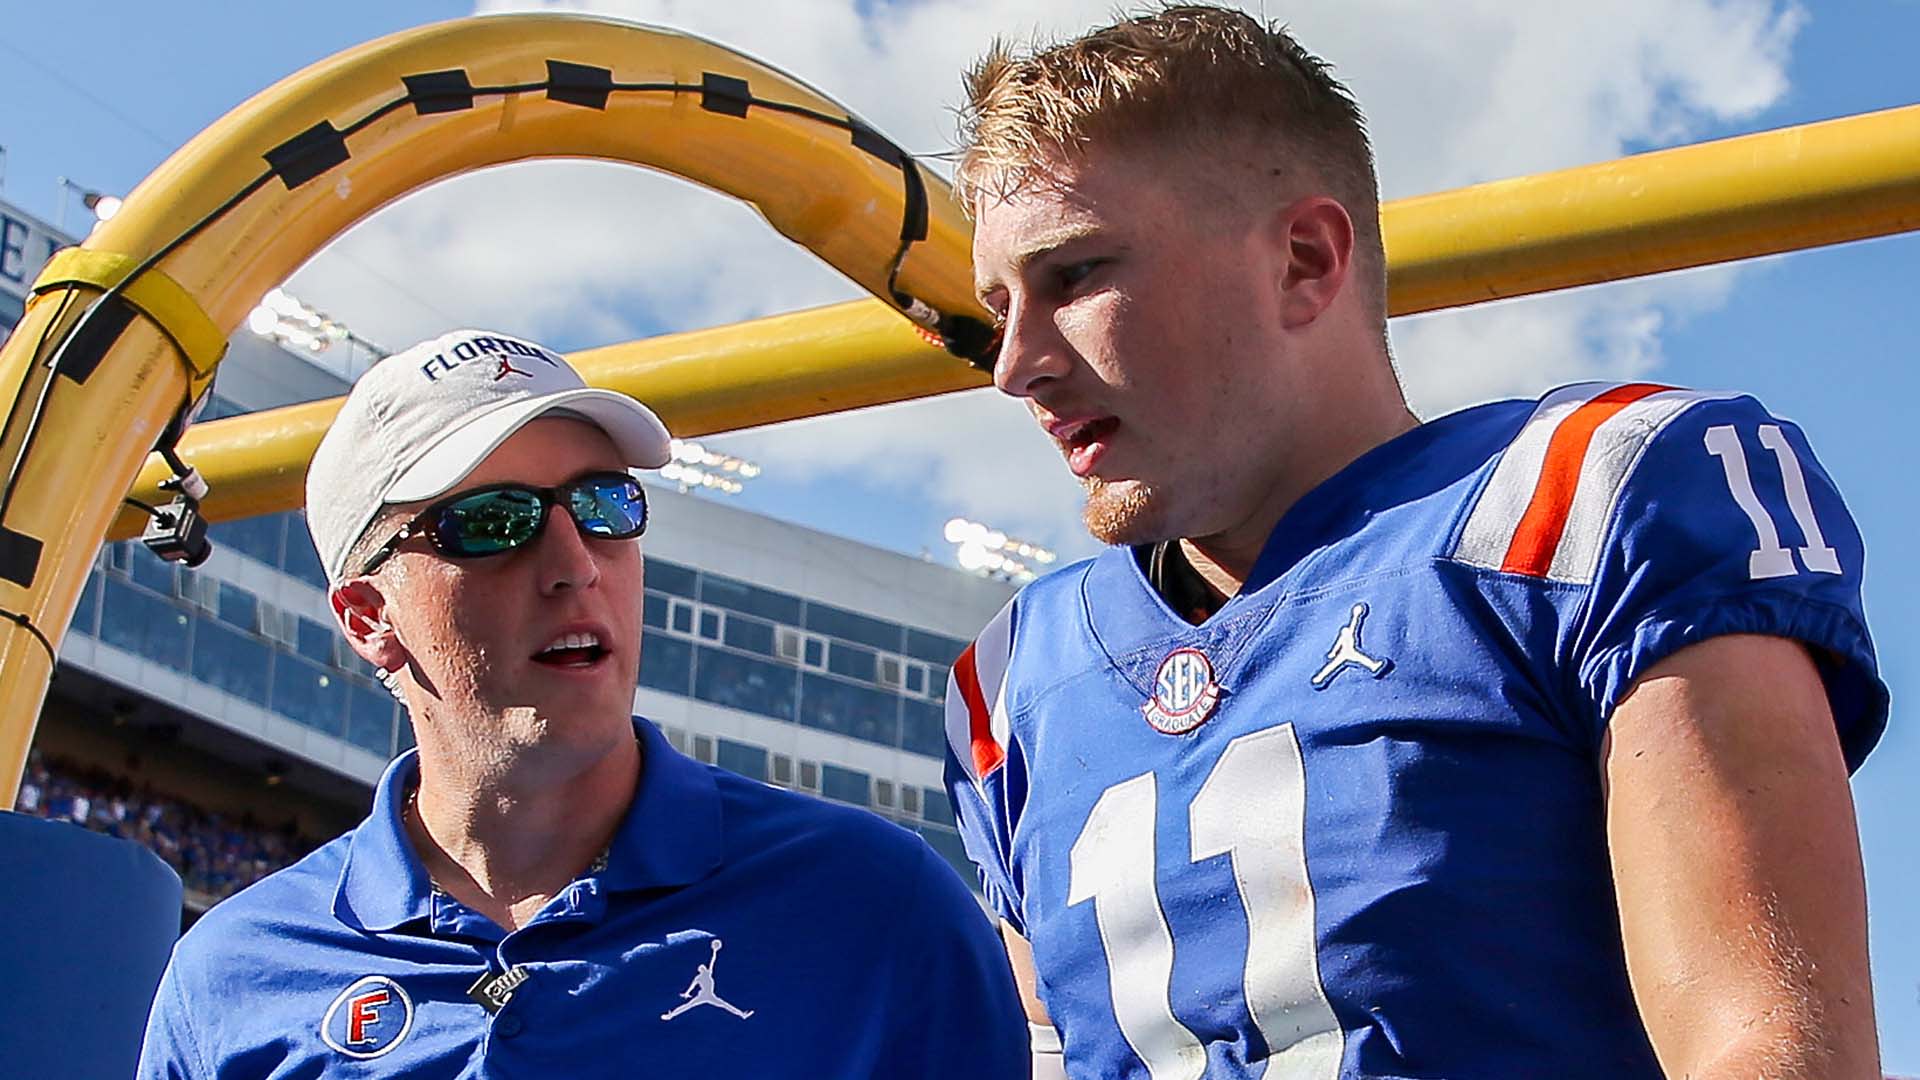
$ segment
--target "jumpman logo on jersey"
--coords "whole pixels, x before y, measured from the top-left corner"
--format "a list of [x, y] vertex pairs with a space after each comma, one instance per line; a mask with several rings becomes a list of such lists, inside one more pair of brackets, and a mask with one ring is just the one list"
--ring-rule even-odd
[[502, 356], [498, 359], [499, 368], [494, 377], [494, 381], [499, 381], [503, 379], [509, 374], [517, 374], [528, 377], [533, 377], [531, 373], [524, 371], [513, 366], [509, 358]]
[[1311, 682], [1316, 689], [1325, 689], [1337, 675], [1351, 667], [1361, 668], [1374, 678], [1380, 678], [1392, 667], [1392, 661], [1388, 658], [1372, 656], [1363, 651], [1360, 642], [1361, 627], [1369, 609], [1365, 603], [1357, 603], [1352, 607], [1350, 621], [1339, 631], [1334, 644], [1327, 654], [1327, 663], [1312, 677]]
[[710, 961], [699, 965], [695, 976], [687, 988], [679, 996], [686, 1002], [661, 1015], [661, 1020], [670, 1020], [700, 1005], [711, 1005], [722, 1009], [741, 1019], [750, 1018], [755, 1010], [742, 1010], [718, 996], [714, 989], [714, 970], [723, 942], [717, 938], [711, 941]]

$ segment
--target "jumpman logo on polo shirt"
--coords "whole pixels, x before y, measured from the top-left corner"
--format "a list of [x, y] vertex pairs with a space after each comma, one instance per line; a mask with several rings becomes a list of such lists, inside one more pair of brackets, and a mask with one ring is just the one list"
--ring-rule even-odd
[[1315, 689], [1325, 689], [1338, 674], [1350, 667], [1360, 668], [1376, 679], [1382, 676], [1393, 666], [1389, 658], [1371, 656], [1362, 650], [1360, 643], [1361, 626], [1369, 610], [1365, 603], [1357, 603], [1352, 607], [1350, 621], [1339, 631], [1334, 644], [1327, 654], [1327, 662], [1310, 680]]
[[531, 373], [515, 368], [508, 357], [502, 356], [498, 358], [499, 368], [494, 377], [494, 382], [505, 378], [509, 373], [532, 377]]
[[697, 972], [689, 986], [679, 996], [686, 1002], [661, 1015], [661, 1020], [670, 1020], [700, 1005], [711, 1005], [722, 1009], [741, 1019], [749, 1018], [754, 1014], [753, 1010], [742, 1010], [718, 996], [714, 988], [714, 970], [723, 942], [717, 938], [712, 941], [709, 961], [698, 966]]

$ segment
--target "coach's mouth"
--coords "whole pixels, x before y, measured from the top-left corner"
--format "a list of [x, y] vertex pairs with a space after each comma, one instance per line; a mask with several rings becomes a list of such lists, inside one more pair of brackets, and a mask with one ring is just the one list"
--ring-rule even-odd
[[581, 670], [594, 667], [611, 653], [604, 632], [590, 628], [578, 628], [560, 632], [545, 646], [530, 657], [534, 662], [546, 666], [570, 670]]

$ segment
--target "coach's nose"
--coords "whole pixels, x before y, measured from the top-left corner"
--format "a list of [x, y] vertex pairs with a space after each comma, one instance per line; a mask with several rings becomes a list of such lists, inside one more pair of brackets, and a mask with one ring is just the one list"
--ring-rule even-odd
[[594, 587], [600, 579], [600, 565], [591, 540], [584, 536], [565, 507], [557, 503], [548, 508], [546, 524], [537, 542], [536, 554], [540, 588], [543, 595], [553, 595], [573, 589]]

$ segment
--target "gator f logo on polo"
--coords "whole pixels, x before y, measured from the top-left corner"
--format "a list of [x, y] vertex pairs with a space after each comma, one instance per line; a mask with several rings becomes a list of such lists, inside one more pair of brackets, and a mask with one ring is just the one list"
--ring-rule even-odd
[[1372, 656], [1363, 651], [1360, 642], [1361, 626], [1369, 611], [1366, 603], [1355, 603], [1352, 608], [1349, 622], [1338, 632], [1334, 643], [1326, 655], [1327, 662], [1310, 680], [1315, 689], [1324, 689], [1341, 673], [1351, 668], [1358, 668], [1376, 679], [1385, 675], [1392, 667], [1392, 661], [1387, 658]]
[[1155, 675], [1152, 694], [1142, 711], [1148, 723], [1163, 734], [1177, 735], [1191, 731], [1207, 719], [1217, 704], [1221, 688], [1215, 680], [1212, 666], [1205, 654], [1194, 648], [1180, 648], [1169, 653], [1161, 663]]
[[443, 375], [454, 371], [467, 362], [483, 357], [492, 357], [497, 363], [494, 376], [496, 381], [511, 372], [531, 377], [531, 373], [513, 364], [514, 358], [557, 366], [559, 361], [539, 347], [509, 338], [478, 335], [458, 342], [451, 348], [430, 358], [420, 365], [420, 372], [430, 381], [436, 381]]
[[714, 972], [717, 965], [717, 957], [723, 946], [722, 940], [715, 938], [710, 943], [710, 958], [708, 962], [699, 965], [692, 981], [679, 995], [684, 1003], [659, 1016], [662, 1021], [669, 1021], [701, 1005], [710, 1005], [721, 1009], [743, 1020], [749, 1018], [754, 1014], [754, 1010], [742, 1010], [720, 997], [715, 990]]
[[396, 1048], [409, 1034], [413, 1020], [413, 1004], [404, 989], [394, 979], [379, 975], [368, 975], [351, 984], [336, 997], [326, 1012], [320, 1026], [321, 1037], [328, 1046], [346, 1056], [361, 1060], [381, 1057]]

